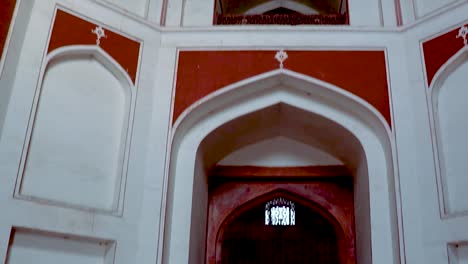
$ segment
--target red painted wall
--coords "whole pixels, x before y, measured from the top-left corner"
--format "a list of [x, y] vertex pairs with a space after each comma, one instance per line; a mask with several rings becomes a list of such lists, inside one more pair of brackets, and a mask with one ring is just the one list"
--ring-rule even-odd
[[437, 37], [431, 39], [422, 43], [425, 64], [426, 70], [427, 82], [428, 86], [430, 86], [435, 75], [440, 68], [454, 55], [464, 46], [463, 39], [461, 38], [457, 38], [458, 32], [460, 27], [457, 28]]
[[[57, 12], [49, 44], [48, 51], [49, 53], [54, 50], [61, 47], [71, 45], [96, 45], [96, 35], [91, 32], [96, 26], [96, 24], [87, 21], [58, 9]], [[104, 27], [107, 38], [101, 38], [100, 47], [104, 50], [120, 64], [127, 72], [135, 84], [138, 67], [139, 59], [140, 43], [118, 34]]]
[[16, 1], [14, 0], [1, 0], [0, 3], [0, 58], [2, 57], [8, 33], [15, 7]]
[[[289, 57], [284, 63], [284, 68], [320, 79], [342, 88], [362, 98], [377, 109], [391, 126], [391, 119], [385, 55], [384, 51], [287, 51]], [[210, 93], [236, 82], [269, 71], [277, 69], [279, 64], [274, 58], [276, 51], [180, 51], [176, 80], [176, 86], [173, 122], [175, 122], [182, 112], [192, 104]]]

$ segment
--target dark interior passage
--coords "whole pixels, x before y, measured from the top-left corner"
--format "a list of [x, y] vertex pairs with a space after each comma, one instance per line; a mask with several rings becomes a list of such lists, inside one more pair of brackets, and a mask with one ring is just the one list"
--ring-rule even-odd
[[222, 249], [221, 251], [223, 264], [252, 264], [267, 263], [276, 264], [297, 263], [338, 264], [339, 260], [338, 239], [333, 225], [324, 217], [319, 213], [299, 203], [295, 203], [295, 225], [265, 225], [265, 204], [263, 203], [246, 210], [225, 226], [222, 242]]

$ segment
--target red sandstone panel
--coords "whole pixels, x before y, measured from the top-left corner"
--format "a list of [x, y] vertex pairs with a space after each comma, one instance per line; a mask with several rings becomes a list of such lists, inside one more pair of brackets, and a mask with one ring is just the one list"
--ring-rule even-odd
[[422, 43], [425, 64], [426, 70], [427, 82], [428, 86], [430, 86], [434, 77], [437, 72], [443, 65], [445, 63], [463, 47], [464, 43], [462, 38], [457, 38], [458, 32], [460, 28], [459, 26], [458, 28], [439, 36]]
[[0, 58], [2, 57], [5, 45], [9, 30], [15, 7], [16, 1], [14, 0], [1, 0], [0, 3]]
[[335, 85], [351, 93], [360, 97], [372, 105], [381, 113], [391, 127], [391, 119], [389, 101], [388, 85], [386, 73], [386, 66], [385, 53], [382, 51], [316, 51], [312, 52], [304, 51], [288, 51], [289, 58], [285, 62], [285, 67], [292, 70], [324, 81]]
[[174, 110], [173, 117], [174, 123], [178, 116], [188, 107], [193, 103], [214, 91], [241, 80], [278, 68], [278, 63], [274, 58], [274, 51], [180, 51], [179, 56]]
[[[61, 10], [57, 10], [57, 12], [50, 40], [48, 50], [49, 53], [58, 48], [70, 45], [96, 45], [96, 35], [91, 31], [96, 28], [96, 24], [84, 20]], [[135, 84], [138, 67], [139, 59], [140, 43], [118, 34], [105, 28], [106, 38], [101, 38], [100, 47], [104, 50], [120, 64], [127, 72]]]
[[[364, 99], [378, 110], [391, 127], [391, 119], [385, 57], [384, 51], [287, 51], [289, 57], [284, 63], [284, 68], [320, 79], [342, 88]], [[182, 112], [192, 104], [210, 93], [236, 82], [278, 68], [279, 63], [274, 58], [276, 51], [180, 51], [178, 64], [173, 122], [175, 122]]]

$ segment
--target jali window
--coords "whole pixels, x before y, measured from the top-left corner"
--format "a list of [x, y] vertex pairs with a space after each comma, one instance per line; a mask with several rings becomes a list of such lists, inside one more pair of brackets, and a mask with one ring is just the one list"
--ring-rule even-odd
[[265, 208], [265, 225], [282, 226], [291, 226], [295, 225], [295, 206], [294, 202], [285, 199], [281, 197], [278, 197], [266, 203]]

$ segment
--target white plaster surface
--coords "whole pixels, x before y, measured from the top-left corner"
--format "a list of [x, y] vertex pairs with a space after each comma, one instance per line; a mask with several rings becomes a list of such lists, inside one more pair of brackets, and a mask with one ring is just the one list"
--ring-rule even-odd
[[119, 80], [99, 62], [90, 55], [87, 56], [52, 62], [48, 66], [41, 89], [29, 146], [20, 193], [26, 195], [87, 207], [111, 210], [115, 205], [122, 172], [126, 132], [128, 125], [130, 87], [123, 87]]
[[253, 166], [276, 167], [310, 166], [327, 165], [342, 165], [343, 163], [336, 158], [322, 150], [282, 136], [264, 140], [247, 146], [235, 151], [224, 158], [217, 164], [222, 165], [244, 165]]
[[126, 0], [104, 0], [119, 7], [131, 12], [135, 14], [144, 17], [147, 9], [148, 1], [151, 1], [149, 0], [130, 0], [132, 1]]
[[183, 26], [209, 26], [213, 25], [214, 2], [210, 0], [203, 1], [195, 0], [185, 0], [184, 3], [183, 15], [182, 22]]
[[350, 25], [353, 26], [383, 26], [383, 21], [381, 5], [381, 0], [376, 0], [372, 1], [366, 0], [349, 0], [348, 5]]
[[438, 9], [457, 1], [458, 0], [413, 0], [415, 1], [416, 11], [418, 16], [423, 16]]
[[436, 99], [435, 108], [438, 131], [439, 158], [441, 165], [441, 172], [443, 180], [446, 203], [446, 208], [450, 213], [454, 213], [468, 211], [468, 199], [466, 199], [466, 186], [468, 186], [468, 176], [467, 178], [468, 164], [465, 159], [468, 155], [468, 141], [464, 140], [468, 132], [467, 105], [466, 98], [468, 98], [468, 84], [467, 80], [468, 72], [468, 61], [464, 61], [456, 70], [450, 74], [439, 89], [438, 95]]

